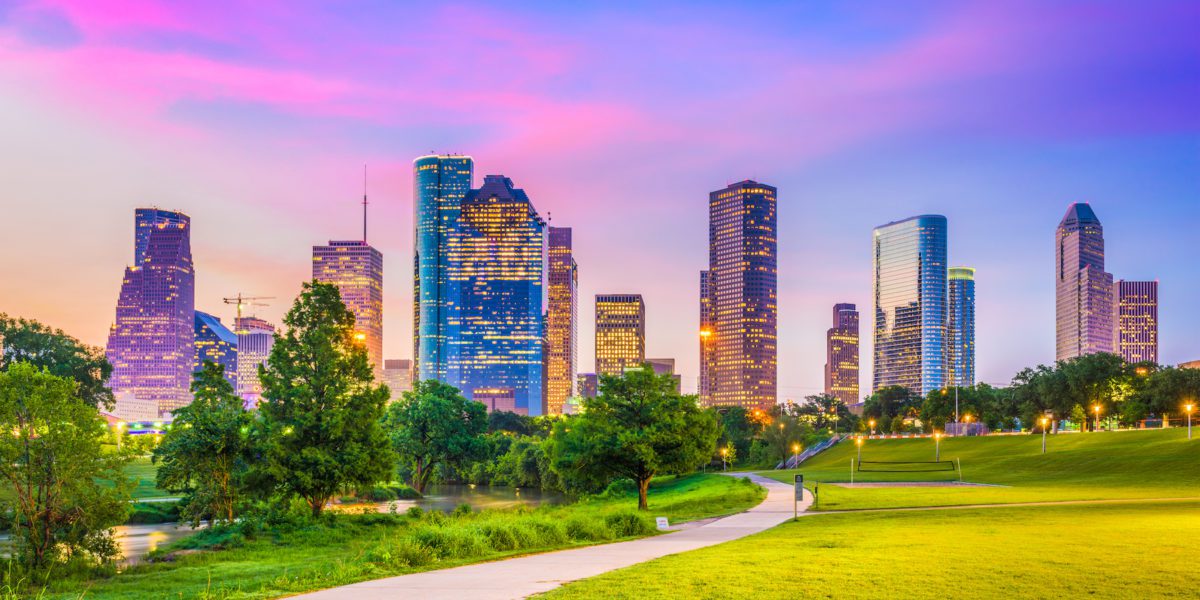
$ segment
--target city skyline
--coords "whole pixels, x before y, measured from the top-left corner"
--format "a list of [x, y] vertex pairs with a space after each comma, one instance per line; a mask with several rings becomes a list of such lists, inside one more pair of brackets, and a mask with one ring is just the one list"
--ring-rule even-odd
[[[695, 270], [704, 266], [704, 199], [710, 190], [747, 177], [770, 182], [780, 188], [779, 398], [799, 398], [820, 391], [828, 306], [840, 300], [870, 307], [868, 231], [891, 216], [937, 212], [955, 223], [949, 251], [988, 275], [979, 303], [977, 380], [1003, 384], [1021, 367], [1054, 361], [1054, 291], [1046, 275], [1054, 254], [1047, 241], [1066, 204], [1086, 200], [1104, 217], [1109, 272], [1130, 280], [1160, 280], [1160, 359], [1167, 364], [1196, 359], [1200, 318], [1187, 309], [1200, 290], [1185, 224], [1200, 218], [1196, 172], [1196, 90], [1195, 37], [1182, 35], [1195, 10], [1181, 6], [1152, 14], [1115, 7], [1106, 15], [1020, 4], [1004, 7], [963, 4], [936, 16], [931, 10], [887, 11], [852, 19], [832, 8], [815, 8], [822, 22], [862, 33], [837, 43], [792, 25], [797, 43], [778, 44], [779, 29], [732, 35], [723, 50], [743, 58], [768, 45], [779, 59], [709, 62], [710, 76], [687, 67], [648, 86], [653, 103], [625, 78], [664, 74], [697, 60], [693, 41], [642, 66], [627, 55], [608, 56], [588, 35], [566, 44], [583, 27], [578, 11], [544, 16], [485, 8], [475, 16], [451, 9], [434, 11], [413, 26], [460, 40], [506, 13], [517, 36], [488, 33], [494, 61], [531, 67], [512, 83], [472, 68], [471, 87], [494, 84], [496, 107], [420, 70], [401, 73], [433, 98], [456, 98], [441, 108], [387, 95], [371, 80], [392, 66], [368, 61], [349, 72], [255, 35], [215, 39], [169, 26], [171, 22], [213, 25], [219, 15], [182, 7], [104, 16], [83, 6], [18, 6], [0, 11], [2, 104], [10, 198], [20, 198], [1, 237], [9, 250], [54, 237], [35, 265], [3, 261], [0, 310], [52, 323], [93, 344], [103, 345], [127, 252], [127, 215], [134, 208], [157, 203], [193, 215], [197, 307], [232, 321], [219, 299], [240, 289], [281, 299], [261, 314], [276, 323], [306, 278], [308, 251], [314, 240], [346, 239], [357, 231], [361, 164], [371, 164], [372, 242], [391, 260], [385, 293], [385, 358], [411, 357], [411, 159], [431, 149], [464, 151], [486, 160], [488, 171], [509, 173], [575, 231], [581, 298], [614, 289], [643, 293], [648, 307], [647, 356], [677, 356], [686, 392], [696, 387]], [[749, 89], [780, 76], [780, 59], [800, 66], [783, 74], [780, 85], [721, 93], [694, 114], [672, 111], [710, 78], [742, 73]], [[705, 31], [722, 21], [722, 8], [700, 6], [681, 22]], [[580, 309], [580, 356], [592, 356], [591, 306]], [[772, 7], [749, 17], [757, 23], [793, 22], [796, 9]], [[340, 14], [321, 22], [331, 32], [357, 30], [362, 23]], [[370, 47], [385, 48], [383, 30], [366, 26], [360, 39]], [[617, 96], [575, 88], [585, 72]], [[982, 14], [1008, 26], [977, 31], [968, 23]], [[612, 39], [628, 42], [646, 33], [620, 27]], [[313, 25], [300, 21], [293, 42], [311, 36]], [[816, 46], [831, 59], [817, 60], [804, 49]], [[454, 55], [462, 59], [478, 48], [468, 43]], [[620, 22], [619, 8], [600, 19]], [[130, 60], [96, 61], [98, 53]]]

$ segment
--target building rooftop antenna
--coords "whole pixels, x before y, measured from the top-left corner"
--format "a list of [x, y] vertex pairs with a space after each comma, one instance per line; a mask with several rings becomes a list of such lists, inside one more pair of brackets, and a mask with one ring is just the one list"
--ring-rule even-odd
[[367, 244], [367, 207], [368, 203], [367, 194], [367, 168], [364, 163], [364, 177], [363, 181], [364, 183], [363, 190], [364, 192], [362, 201], [363, 209], [363, 243]]

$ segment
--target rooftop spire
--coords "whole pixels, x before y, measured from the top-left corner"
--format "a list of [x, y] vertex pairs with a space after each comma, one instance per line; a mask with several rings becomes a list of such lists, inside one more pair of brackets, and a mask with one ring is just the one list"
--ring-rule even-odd
[[363, 207], [363, 243], [367, 244], [367, 207], [368, 203], [367, 196], [367, 177], [366, 166], [364, 163], [364, 191], [362, 203]]

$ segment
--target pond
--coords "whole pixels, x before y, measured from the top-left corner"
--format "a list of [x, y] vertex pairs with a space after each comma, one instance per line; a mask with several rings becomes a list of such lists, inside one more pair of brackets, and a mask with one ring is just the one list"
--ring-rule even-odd
[[[115, 539], [124, 558], [119, 563], [125, 566], [135, 564], [141, 561], [146, 554], [160, 547], [191, 534], [196, 530], [186, 525], [174, 523], [165, 523], [161, 524], [145, 524], [120, 526], [114, 528]], [[7, 556], [11, 546], [11, 537], [7, 534], [0, 534], [0, 556]]]

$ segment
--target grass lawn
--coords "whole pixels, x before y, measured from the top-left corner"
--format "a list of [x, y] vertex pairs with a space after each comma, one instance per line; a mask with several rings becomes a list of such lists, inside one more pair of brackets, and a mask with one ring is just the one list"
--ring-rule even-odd
[[1200, 502], [1190, 502], [971, 509], [811, 515], [747, 538], [691, 552], [673, 555], [571, 584], [545, 595], [545, 599], [645, 598], [912, 598], [1196, 598], [1200, 587], [1196, 558], [1200, 553]]
[[126, 473], [136, 485], [132, 493], [133, 499], [141, 499], [174, 496], [169, 493], [156, 487], [156, 477], [157, 467], [152, 464], [149, 457], [136, 457], [125, 469]]
[[[945, 460], [961, 459], [964, 480], [1007, 487], [926, 488], [865, 488], [851, 489], [828, 485], [820, 485], [818, 510], [841, 510], [867, 508], [952, 505], [1071, 500], [1184, 497], [1200, 498], [1200, 440], [1187, 441], [1185, 428], [1158, 430], [1049, 435], [1047, 455], [1041, 454], [1041, 435], [992, 436], [942, 439], [941, 458]], [[858, 450], [853, 442], [846, 441], [812, 459], [798, 470], [764, 471], [759, 474], [791, 484], [795, 472], [803, 473], [810, 490], [815, 482], [849, 482], [851, 464]], [[893, 440], [867, 440], [863, 447], [863, 460], [917, 461], [934, 459], [933, 439], [897, 439]], [[855, 481], [936, 481], [957, 480], [957, 473], [899, 473], [855, 472]]]
[[340, 515], [330, 524], [305, 526], [284, 534], [267, 532], [247, 540], [235, 539], [230, 548], [180, 556], [173, 562], [142, 564], [116, 576], [89, 581], [57, 581], [47, 591], [46, 598], [111, 600], [133, 598], [271, 598], [404, 573], [443, 568], [509, 556], [596, 543], [654, 533], [649, 517], [662, 516], [679, 521], [739, 512], [762, 501], [766, 491], [750, 482], [717, 475], [693, 475], [679, 478], [661, 478], [652, 483], [647, 514], [629, 519], [636, 506], [636, 493], [627, 492], [568, 505], [546, 506], [533, 510], [487, 512], [465, 517], [449, 518], [439, 516]]

